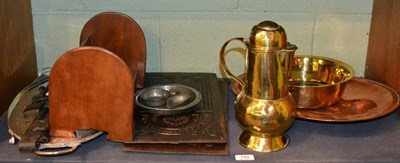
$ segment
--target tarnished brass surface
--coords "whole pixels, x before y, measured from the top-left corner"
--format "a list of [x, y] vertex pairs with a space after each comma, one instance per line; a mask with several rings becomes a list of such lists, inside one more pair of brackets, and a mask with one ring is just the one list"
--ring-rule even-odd
[[291, 74], [289, 84], [289, 90], [293, 96], [296, 101], [298, 108], [320, 108], [330, 106], [336, 103], [340, 98], [343, 92], [345, 85], [348, 80], [352, 79], [355, 73], [354, 69], [349, 65], [340, 61], [331, 58], [316, 56], [295, 56], [294, 63]]
[[[262, 152], [268, 152], [278, 150], [286, 146], [288, 139], [277, 138], [282, 136], [286, 130], [290, 128], [294, 120], [293, 113], [296, 106], [294, 101], [288, 90], [288, 85], [290, 72], [295, 51], [297, 47], [287, 42], [284, 29], [279, 25], [271, 21], [264, 21], [254, 26], [251, 32], [249, 39], [241, 38], [233, 38], [224, 43], [220, 52], [220, 61], [223, 71], [243, 88], [240, 93], [235, 102], [236, 114], [236, 119], [245, 131], [239, 139], [241, 145], [251, 150]], [[247, 47], [246, 58], [246, 81], [242, 80], [231, 73], [228, 68], [225, 61], [225, 47], [232, 41], [238, 41], [242, 43]], [[284, 145], [280, 146], [276, 146], [269, 144], [278, 140], [286, 140], [279, 143]]]

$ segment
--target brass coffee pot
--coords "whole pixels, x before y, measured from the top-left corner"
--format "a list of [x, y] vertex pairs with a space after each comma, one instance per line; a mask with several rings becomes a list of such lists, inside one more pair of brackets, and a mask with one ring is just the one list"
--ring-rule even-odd
[[[222, 68], [228, 76], [241, 85], [242, 89], [235, 102], [235, 117], [244, 131], [239, 137], [239, 141], [241, 145], [251, 150], [262, 152], [269, 152], [278, 150], [284, 148], [289, 142], [289, 138], [283, 133], [290, 128], [294, 121], [294, 112], [296, 107], [296, 103], [288, 91], [288, 83], [290, 75], [293, 57], [297, 47], [287, 42], [286, 34], [283, 28], [275, 22], [269, 21], [264, 21], [253, 27], [249, 38], [233, 38], [224, 43], [220, 52], [220, 63]], [[242, 42], [247, 47], [245, 64], [246, 72], [246, 80], [244, 81], [232, 74], [227, 67], [225, 60], [225, 49], [228, 44], [234, 40]]]

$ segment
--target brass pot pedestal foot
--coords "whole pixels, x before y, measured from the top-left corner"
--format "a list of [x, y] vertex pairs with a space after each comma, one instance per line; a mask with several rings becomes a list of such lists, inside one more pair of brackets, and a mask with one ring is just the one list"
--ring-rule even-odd
[[288, 136], [284, 134], [279, 136], [272, 136], [268, 134], [258, 134], [252, 133], [245, 131], [243, 131], [241, 135], [239, 137], [239, 143], [246, 148], [254, 151], [261, 152], [271, 152], [283, 149], [284, 148], [289, 144], [289, 138]]

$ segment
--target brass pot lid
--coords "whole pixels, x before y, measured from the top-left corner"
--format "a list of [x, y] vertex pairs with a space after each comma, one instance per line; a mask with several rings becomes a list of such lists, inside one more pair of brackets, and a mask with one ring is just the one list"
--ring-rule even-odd
[[249, 42], [253, 47], [258, 48], [265, 50], [278, 50], [283, 49], [286, 47], [287, 39], [285, 31], [283, 27], [276, 23], [272, 21], [263, 21], [253, 27], [249, 38]]

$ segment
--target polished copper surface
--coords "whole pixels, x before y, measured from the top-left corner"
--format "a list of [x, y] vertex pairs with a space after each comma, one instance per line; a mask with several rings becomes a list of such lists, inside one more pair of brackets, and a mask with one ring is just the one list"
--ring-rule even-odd
[[[297, 47], [287, 42], [285, 31], [281, 26], [271, 21], [264, 21], [254, 26], [248, 39], [242, 38], [233, 38], [224, 43], [220, 52], [220, 61], [222, 69], [228, 76], [241, 85], [242, 88], [235, 102], [235, 111], [236, 119], [244, 130], [239, 139], [239, 143], [246, 148], [254, 151], [263, 152], [275, 151], [283, 148], [288, 144], [288, 139], [282, 139], [285, 131], [289, 129], [294, 120], [293, 112], [296, 107], [295, 101], [289, 93], [288, 88], [289, 79], [293, 58]], [[242, 80], [230, 72], [225, 62], [226, 48], [231, 41], [238, 41], [246, 46], [246, 81]], [[274, 144], [278, 142], [285, 145], [278, 146]]]
[[295, 116], [299, 118], [311, 120], [330, 122], [350, 122], [368, 120], [378, 118], [386, 115], [394, 111], [399, 105], [399, 96], [396, 91], [389, 87], [380, 83], [371, 80], [360, 78], [354, 78], [348, 82], [345, 88], [342, 96], [338, 103], [331, 106], [320, 109], [300, 109], [296, 111]]
[[354, 77], [355, 72], [353, 68], [349, 65], [338, 60], [330, 58], [318, 56], [295, 56], [294, 63], [290, 77], [289, 82], [289, 91], [292, 95], [296, 102], [298, 108], [320, 108], [329, 106], [334, 104], [339, 100], [347, 81]]

